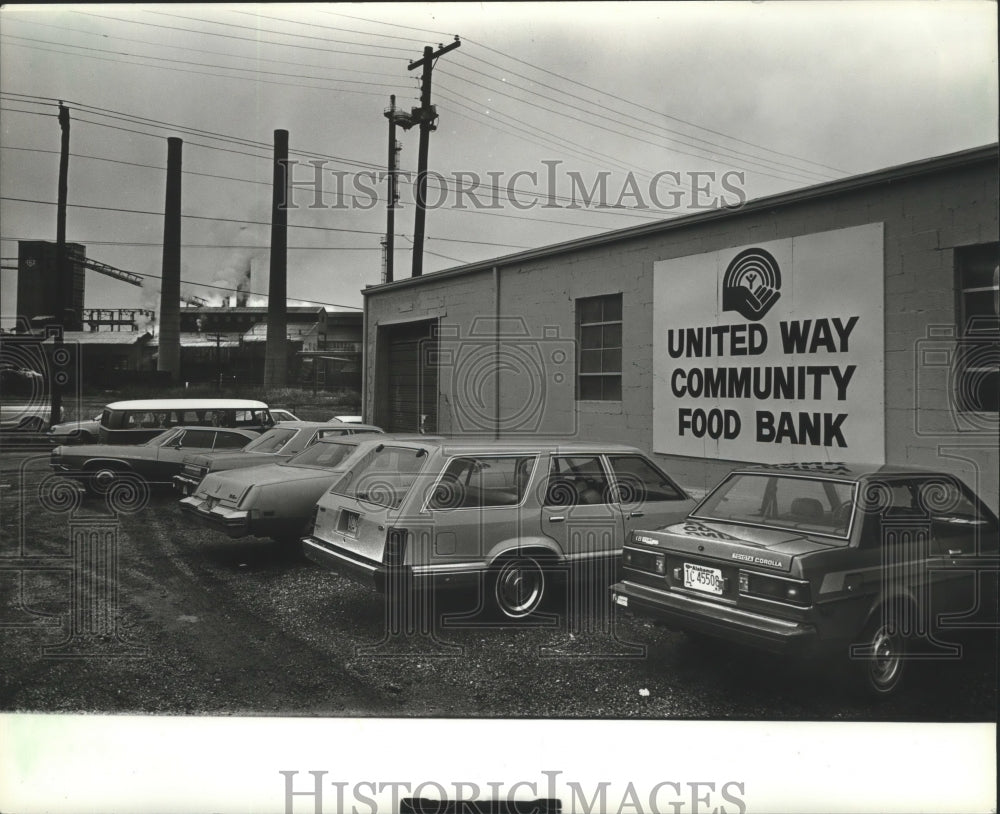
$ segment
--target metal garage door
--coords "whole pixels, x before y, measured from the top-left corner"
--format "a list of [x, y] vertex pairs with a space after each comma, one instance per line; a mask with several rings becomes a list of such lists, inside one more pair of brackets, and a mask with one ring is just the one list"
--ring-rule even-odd
[[436, 360], [437, 337], [434, 330], [437, 324], [437, 319], [410, 324], [380, 328], [380, 343], [384, 349], [384, 375], [381, 379], [381, 393], [378, 423], [388, 432], [419, 432], [432, 433], [437, 431], [437, 408], [438, 382]]

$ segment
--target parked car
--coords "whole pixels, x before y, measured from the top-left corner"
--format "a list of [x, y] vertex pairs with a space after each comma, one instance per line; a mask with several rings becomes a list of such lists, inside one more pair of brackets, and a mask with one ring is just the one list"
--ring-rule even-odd
[[270, 408], [270, 412], [272, 419], [276, 422], [298, 421], [301, 420], [288, 410], [281, 408]]
[[173, 478], [174, 487], [187, 496], [194, 491], [207, 473], [255, 466], [267, 463], [280, 463], [287, 460], [321, 438], [326, 437], [377, 432], [376, 428], [368, 428], [332, 426], [324, 422], [305, 422], [296, 420], [287, 422], [283, 421], [257, 438], [239, 451], [223, 450], [188, 456], [184, 459], [180, 473]]
[[0, 431], [8, 432], [41, 433], [48, 429], [51, 416], [51, 405], [43, 400], [31, 402], [11, 401], [6, 400], [0, 403]]
[[330, 419], [330, 422], [355, 423], [363, 423], [363, 417], [359, 415], [338, 415]]
[[316, 502], [324, 491], [343, 474], [343, 464], [359, 449], [381, 443], [368, 433], [335, 435], [320, 439], [284, 463], [260, 465], [206, 475], [193, 494], [179, 501], [182, 509], [208, 526], [222, 530], [234, 538], [249, 536], [268, 537], [284, 542], [298, 542], [313, 516]]
[[712, 491], [683, 522], [657, 531], [635, 530], [623, 552], [623, 579], [611, 588], [613, 602], [636, 615], [655, 618], [675, 628], [785, 654], [841, 656], [856, 687], [875, 697], [887, 696], [899, 688], [910, 652], [919, 646], [924, 657], [943, 654], [933, 630], [962, 627], [970, 614], [985, 614], [988, 622], [996, 622], [998, 519], [967, 486], [950, 474], [916, 469], [833, 465], [791, 465], [735, 470]]
[[60, 445], [50, 452], [50, 462], [52, 469], [77, 480], [94, 492], [103, 492], [124, 474], [136, 475], [150, 484], [168, 484], [180, 470], [184, 458], [193, 451], [230, 450], [240, 449], [256, 438], [257, 434], [248, 430], [205, 427], [177, 427], [160, 432], [158, 436], [144, 443], [122, 445], [106, 444], [71, 446]]
[[50, 441], [63, 444], [78, 443], [94, 443], [99, 439], [101, 413], [92, 418], [65, 422], [53, 425], [49, 428], [48, 433]]
[[149, 440], [168, 428], [176, 426], [237, 428], [262, 433], [275, 424], [267, 405], [260, 401], [237, 399], [204, 398], [200, 399], [148, 399], [117, 402], [106, 405], [101, 416], [100, 437], [101, 443], [124, 444], [136, 444]]
[[617, 445], [549, 442], [540, 440], [465, 442], [419, 436], [414, 441], [387, 440], [367, 450], [318, 502], [313, 532], [303, 540], [306, 555], [318, 563], [358, 579], [379, 592], [393, 593], [386, 585], [390, 575], [403, 578], [394, 582], [422, 590], [450, 587], [484, 588], [487, 601], [507, 619], [531, 616], [543, 602], [552, 579], [567, 573], [605, 575], [607, 580], [596, 588], [600, 597], [612, 580], [626, 534], [640, 522], [663, 526], [686, 516], [695, 503], [662, 469], [635, 448]]

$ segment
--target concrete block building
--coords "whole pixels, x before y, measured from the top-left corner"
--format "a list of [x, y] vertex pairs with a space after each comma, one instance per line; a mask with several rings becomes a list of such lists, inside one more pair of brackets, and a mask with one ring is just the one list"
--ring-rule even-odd
[[630, 443], [652, 453], [685, 484], [707, 488], [741, 462], [861, 462], [940, 466], [964, 477], [996, 510], [998, 502], [998, 253], [998, 149], [991, 145], [747, 202], [740, 208], [708, 211], [624, 229], [368, 288], [364, 292], [364, 407], [366, 418], [390, 430], [501, 436], [532, 434]]

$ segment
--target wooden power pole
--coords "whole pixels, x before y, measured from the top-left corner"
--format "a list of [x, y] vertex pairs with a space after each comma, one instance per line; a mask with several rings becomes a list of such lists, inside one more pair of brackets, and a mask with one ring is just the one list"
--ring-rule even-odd
[[422, 58], [409, 64], [408, 71], [422, 66], [421, 91], [421, 106], [413, 112], [419, 112], [420, 135], [419, 144], [417, 184], [412, 266], [412, 276], [416, 277], [422, 275], [422, 260], [425, 226], [427, 169], [430, 132], [436, 129], [436, 111], [431, 102], [431, 90], [433, 63], [437, 58], [461, 45], [460, 39], [456, 36], [455, 41], [446, 46], [442, 45], [435, 52], [430, 45], [425, 47]]

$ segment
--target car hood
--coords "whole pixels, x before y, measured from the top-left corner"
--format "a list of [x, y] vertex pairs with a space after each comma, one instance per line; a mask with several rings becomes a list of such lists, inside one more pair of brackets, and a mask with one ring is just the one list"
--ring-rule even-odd
[[635, 531], [631, 542], [640, 546], [712, 557], [727, 561], [762, 566], [789, 571], [795, 558], [800, 555], [847, 545], [846, 539], [811, 536], [798, 531], [773, 528], [763, 528], [690, 518], [657, 531]]

